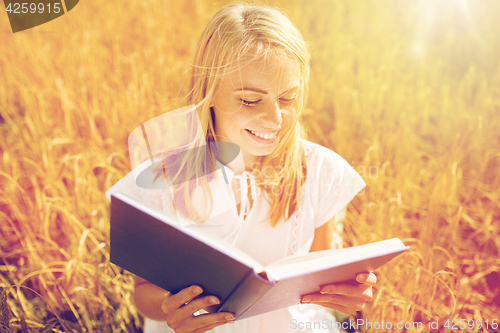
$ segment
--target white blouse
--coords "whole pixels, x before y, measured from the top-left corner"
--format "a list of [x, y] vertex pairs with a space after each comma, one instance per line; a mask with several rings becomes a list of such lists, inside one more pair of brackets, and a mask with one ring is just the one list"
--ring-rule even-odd
[[[241, 206], [239, 215], [231, 186], [221, 186], [222, 171], [218, 170], [219, 181], [209, 185], [214, 199], [212, 213], [201, 230], [215, 235], [236, 246], [249, 254], [264, 266], [284, 257], [309, 252], [313, 241], [315, 229], [327, 222], [343, 209], [366, 184], [356, 171], [338, 154], [322, 146], [302, 139], [306, 157], [307, 176], [301, 192], [298, 208], [287, 221], [281, 220], [273, 229], [266, 220], [270, 206], [257, 186], [251, 186], [252, 206], [247, 190], [248, 182], [252, 185], [257, 182], [251, 172], [245, 171], [237, 175], [228, 167], [223, 168], [230, 185], [235, 178], [240, 182], [241, 194]], [[335, 319], [325, 308], [315, 305], [298, 305], [245, 319], [238, 320], [233, 323], [217, 327], [209, 332], [215, 333], [232, 332], [242, 333], [311, 332], [339, 332], [335, 327]], [[110, 194], [120, 192], [133, 196], [168, 213], [174, 213], [169, 191], [158, 189], [143, 189], [136, 185], [133, 173], [130, 172], [107, 191], [106, 195], [110, 200]], [[174, 332], [164, 323], [145, 318], [145, 333]]]

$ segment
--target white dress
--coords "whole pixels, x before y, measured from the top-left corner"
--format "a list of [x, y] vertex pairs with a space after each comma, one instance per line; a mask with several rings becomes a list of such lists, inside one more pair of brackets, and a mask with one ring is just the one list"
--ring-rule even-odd
[[[366, 184], [356, 171], [338, 154], [322, 146], [302, 139], [302, 143], [306, 154], [307, 177], [301, 194], [299, 207], [289, 220], [279, 222], [273, 230], [268, 221], [263, 223], [270, 208], [269, 203], [260, 196], [255, 186], [251, 186], [251, 197], [255, 199], [251, 208], [247, 191], [242, 191], [241, 211], [239, 215], [235, 208], [205, 222], [213, 227], [201, 228], [205, 232], [212, 233], [245, 251], [265, 266], [285, 256], [307, 253], [311, 248], [315, 229], [327, 222], [343, 209]], [[339, 332], [335, 327], [335, 318], [323, 307], [316, 305], [297, 305], [241, 320], [217, 327], [209, 332], [216, 333], [224, 333], [235, 332], [239, 333], [314, 332]], [[135, 183], [132, 171], [106, 192], [108, 199], [111, 193], [122, 192], [135, 197], [172, 214], [172, 207], [170, 197], [165, 190], [140, 188]], [[226, 166], [225, 171], [230, 183], [235, 178], [240, 181], [241, 187], [248, 186], [247, 179], [254, 185], [255, 181], [253, 174], [246, 171], [238, 175]], [[174, 332], [164, 323], [145, 318], [145, 333]], [[217, 211], [222, 207], [216, 207], [219, 201], [215, 201], [213, 211]], [[212, 194], [218, 190], [212, 188]], [[213, 198], [218, 198], [216, 192]]]

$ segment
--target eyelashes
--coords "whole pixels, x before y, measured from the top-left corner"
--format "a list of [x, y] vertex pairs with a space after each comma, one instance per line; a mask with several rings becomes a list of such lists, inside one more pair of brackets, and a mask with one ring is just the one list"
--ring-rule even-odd
[[[255, 101], [251, 101], [243, 99], [240, 98], [241, 103], [244, 105], [249, 106], [253, 106], [262, 101], [261, 99]], [[287, 105], [291, 104], [295, 99], [295, 98], [296, 97], [288, 99], [280, 98], [280, 103]]]
[[288, 105], [289, 104], [290, 104], [295, 100], [295, 96], [294, 98], [288, 99], [281, 98], [280, 101], [281, 102]]
[[251, 101], [245, 100], [240, 98], [241, 103], [247, 106], [252, 106], [256, 104], [262, 100]]

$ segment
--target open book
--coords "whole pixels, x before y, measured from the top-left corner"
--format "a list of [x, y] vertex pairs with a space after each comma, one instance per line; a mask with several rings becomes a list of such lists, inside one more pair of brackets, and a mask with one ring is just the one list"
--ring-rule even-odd
[[220, 298], [221, 303], [207, 308], [208, 312], [233, 312], [238, 320], [300, 303], [301, 295], [318, 292], [321, 286], [338, 282], [353, 281], [358, 273], [372, 271], [408, 249], [400, 240], [396, 238], [345, 249], [320, 251], [283, 258], [265, 267], [241, 250], [214, 236], [204, 233], [194, 226], [182, 227], [177, 217], [168, 215], [158, 209], [149, 206], [125, 194], [111, 194], [110, 258], [111, 262], [172, 293], [176, 293], [190, 285], [200, 285], [204, 291], [200, 296], [214, 295]]

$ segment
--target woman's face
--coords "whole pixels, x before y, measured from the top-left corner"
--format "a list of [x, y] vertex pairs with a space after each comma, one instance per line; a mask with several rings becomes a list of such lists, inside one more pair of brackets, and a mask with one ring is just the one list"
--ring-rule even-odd
[[214, 108], [215, 118], [215, 130], [219, 141], [231, 142], [237, 144], [241, 150], [246, 169], [254, 162], [256, 156], [263, 156], [272, 153], [277, 146], [279, 139], [283, 134], [281, 130], [287, 127], [297, 109], [294, 100], [298, 92], [300, 79], [299, 65], [292, 59], [274, 56], [265, 59], [254, 61], [247, 64], [242, 60], [240, 62], [246, 65], [229, 72], [222, 77], [210, 106]]

